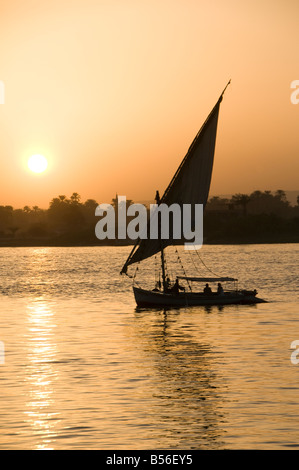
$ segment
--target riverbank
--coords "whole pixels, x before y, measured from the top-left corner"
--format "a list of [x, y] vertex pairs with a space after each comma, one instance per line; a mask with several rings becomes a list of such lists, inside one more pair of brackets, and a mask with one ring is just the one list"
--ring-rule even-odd
[[[130, 241], [121, 243], [116, 241], [97, 241], [93, 243], [89, 242], [88, 243], [82, 242], [61, 242], [50, 240], [12, 240], [0, 240], [0, 248], [8, 248], [37, 247], [97, 247], [95, 246], [104, 247], [134, 246], [135, 243]], [[299, 243], [299, 236], [293, 236], [295, 237], [283, 238], [279, 237], [254, 239], [237, 239], [228, 241], [223, 239], [204, 240], [204, 245], [243, 245], [266, 244], [286, 244]]]

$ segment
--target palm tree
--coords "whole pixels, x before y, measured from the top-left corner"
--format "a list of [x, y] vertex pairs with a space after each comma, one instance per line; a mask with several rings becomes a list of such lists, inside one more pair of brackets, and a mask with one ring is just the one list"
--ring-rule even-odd
[[249, 198], [251, 197], [245, 194], [239, 194], [241, 193], [232, 196], [232, 203], [243, 207], [243, 213], [245, 217], [247, 214], [247, 206], [251, 199]]
[[277, 190], [275, 194], [279, 200], [284, 201], [282, 202], [287, 202], [287, 199], [285, 191], [281, 190]]
[[70, 199], [73, 204], [79, 204], [80, 202], [81, 197], [80, 196], [78, 193], [74, 192], [71, 196]]

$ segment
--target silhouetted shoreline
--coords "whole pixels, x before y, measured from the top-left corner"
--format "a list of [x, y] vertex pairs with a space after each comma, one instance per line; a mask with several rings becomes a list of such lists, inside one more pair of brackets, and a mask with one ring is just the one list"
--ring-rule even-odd
[[[49, 240], [21, 240], [11, 240], [0, 240], [0, 248], [44, 247], [126, 247], [133, 246], [135, 242], [127, 242], [123, 243], [112, 241], [104, 241], [91, 243], [69, 242], [60, 242]], [[203, 245], [239, 245], [280, 244], [292, 244], [299, 243], [299, 236], [295, 236], [288, 238], [280, 238], [266, 239], [253, 240], [245, 239], [241, 240], [239, 239], [228, 241], [221, 239], [210, 241], [204, 241]], [[181, 244], [177, 244], [178, 247]]]
[[[296, 205], [291, 205], [284, 191], [278, 190], [274, 193], [267, 191], [255, 191], [249, 195], [243, 194], [236, 194], [229, 198], [214, 197], [210, 198], [205, 208], [203, 222], [204, 245], [213, 245], [271, 244], [278, 243], [299, 243], [299, 195]], [[0, 206], [0, 247], [42, 247], [51, 246], [55, 247], [82, 246], [131, 246], [135, 244], [135, 240], [130, 239], [122, 240], [97, 239], [95, 235], [95, 227], [100, 218], [94, 215], [98, 204], [94, 199], [89, 199], [82, 203], [79, 193], [74, 193], [68, 198], [63, 194], [51, 200], [48, 209], [41, 209], [36, 206], [30, 207], [25, 205], [23, 209], [15, 209], [11, 206]], [[118, 234], [118, 199], [117, 195], [110, 203], [115, 210], [115, 233]], [[130, 206], [134, 201], [127, 199], [125, 205]], [[128, 216], [127, 223], [131, 220]]]

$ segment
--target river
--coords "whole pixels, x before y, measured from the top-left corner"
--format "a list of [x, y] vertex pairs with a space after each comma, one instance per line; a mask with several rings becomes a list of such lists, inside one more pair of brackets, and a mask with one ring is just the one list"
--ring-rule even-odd
[[[204, 246], [196, 256], [178, 248], [181, 260], [185, 255], [188, 274], [203, 273], [205, 266], [220, 275], [238, 277], [243, 287], [256, 288], [267, 303], [248, 306], [196, 307], [173, 310], [153, 309], [136, 309], [129, 278], [118, 274], [130, 251], [130, 247], [78, 247], [0, 248], [0, 378], [1, 382], [0, 449], [279, 449], [299, 448], [299, 364], [291, 360], [291, 343], [299, 338], [299, 300], [298, 277], [299, 244], [279, 244], [274, 245]], [[145, 268], [143, 279], [141, 264], [137, 273], [141, 281], [153, 286], [155, 263], [153, 259]], [[173, 257], [168, 265], [170, 270], [175, 269]]]

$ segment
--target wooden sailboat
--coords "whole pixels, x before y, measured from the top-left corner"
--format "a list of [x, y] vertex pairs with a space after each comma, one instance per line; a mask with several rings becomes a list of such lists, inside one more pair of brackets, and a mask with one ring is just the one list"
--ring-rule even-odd
[[[165, 239], [159, 237], [155, 239], [138, 239], [122, 269], [121, 274], [127, 274], [127, 270], [130, 265], [144, 260], [160, 252], [161, 258], [162, 281], [152, 290], [144, 289], [133, 285], [133, 290], [136, 302], [139, 307], [159, 306], [163, 307], [170, 306], [174, 307], [200, 305], [250, 304], [264, 301], [256, 297], [257, 293], [255, 289], [251, 290], [239, 289], [237, 285], [237, 279], [230, 277], [200, 277], [176, 276], [175, 282], [171, 284], [166, 271], [165, 262], [165, 247], [176, 244], [173, 238]], [[198, 204], [205, 206], [208, 198], [214, 158], [218, 119], [220, 104], [229, 82], [221, 94], [217, 102], [193, 141], [188, 151], [163, 195], [161, 199], [157, 190], [156, 197], [156, 205], [165, 204], [170, 205], [176, 203], [181, 207], [185, 204], [193, 205]], [[217, 292], [210, 292], [208, 283], [218, 283]], [[183, 280], [187, 281], [189, 288], [183, 290], [179, 283]], [[223, 289], [222, 282], [231, 283], [232, 287]], [[194, 282], [197, 287], [194, 290]]]

